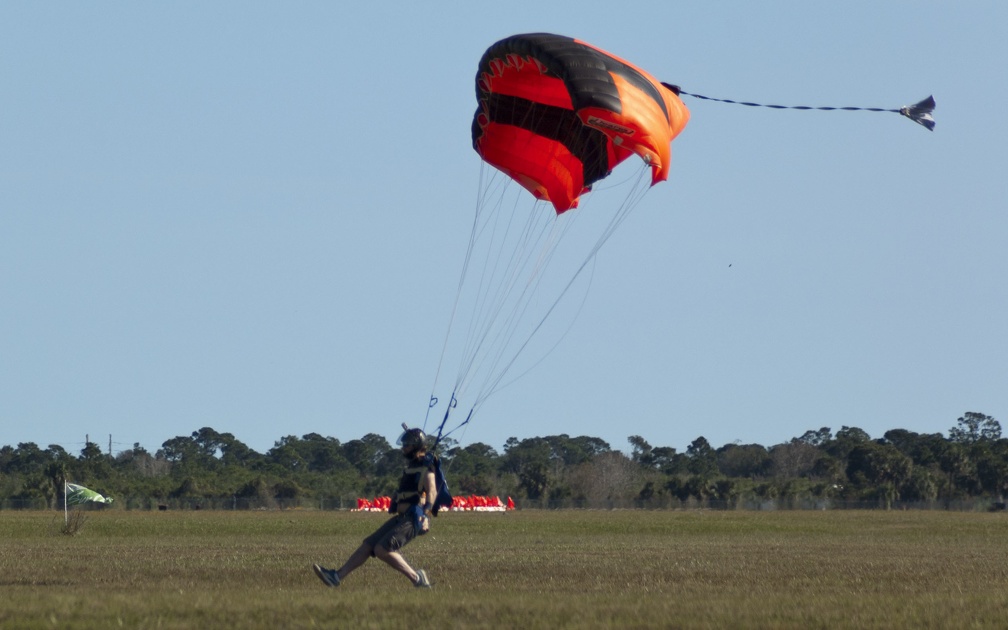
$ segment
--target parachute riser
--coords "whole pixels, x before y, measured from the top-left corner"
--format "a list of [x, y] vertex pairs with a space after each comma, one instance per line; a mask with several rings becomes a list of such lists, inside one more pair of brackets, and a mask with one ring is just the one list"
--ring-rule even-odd
[[449, 436], [456, 431], [469, 423], [475, 410], [475, 407], [470, 409], [466, 418], [463, 422], [446, 432], [444, 430], [450, 416], [451, 410], [457, 406], [457, 401], [453, 395], [451, 403], [446, 411], [442, 421], [438, 428], [436, 437], [430, 450], [433, 452], [437, 449], [442, 439]]
[[[431, 449], [432, 453], [436, 449], [444, 435], [444, 427], [446, 426], [452, 410], [457, 406], [457, 401], [456, 394], [454, 391], [447, 406], [443, 418], [437, 430], [437, 434]], [[438, 399], [432, 395], [429, 408], [433, 408], [437, 404]]]

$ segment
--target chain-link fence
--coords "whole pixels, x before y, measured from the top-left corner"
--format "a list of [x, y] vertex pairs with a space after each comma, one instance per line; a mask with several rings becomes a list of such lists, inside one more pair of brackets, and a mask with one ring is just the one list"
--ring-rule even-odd
[[[205, 498], [201, 497], [169, 498], [164, 499], [141, 496], [117, 497], [111, 505], [101, 504], [86, 504], [77, 507], [94, 510], [114, 510], [118, 509], [147, 511], [186, 510], [270, 510], [295, 509], [344, 510], [357, 507], [357, 497], [350, 499], [338, 497], [329, 497], [312, 499], [304, 498], [279, 498], [217, 497]], [[0, 510], [38, 510], [63, 509], [62, 502], [55, 502], [40, 498], [28, 499], [0, 499]]]
[[[714, 499], [702, 500], [691, 498], [684, 501], [674, 498], [662, 497], [645, 500], [588, 500], [567, 498], [559, 500], [517, 501], [517, 509], [604, 509], [683, 510], [698, 509], [756, 511], [797, 510], [863, 510], [886, 509], [898, 510], [1005, 511], [1005, 502], [992, 498], [976, 498], [924, 501], [894, 501], [887, 505], [881, 500], [870, 501], [816, 498], [741, 499], [727, 500]], [[351, 510], [357, 508], [357, 498], [335, 497], [313, 498], [249, 498], [245, 497], [183, 498], [158, 499], [149, 497], [128, 496], [115, 498], [113, 505], [85, 504], [84, 509], [99, 510], [138, 510], [142, 511], [193, 510], [233, 510], [237, 511], [262, 510], [311, 509], [325, 511]], [[0, 499], [0, 510], [39, 510], [62, 509], [62, 505], [42, 498], [25, 499]]]

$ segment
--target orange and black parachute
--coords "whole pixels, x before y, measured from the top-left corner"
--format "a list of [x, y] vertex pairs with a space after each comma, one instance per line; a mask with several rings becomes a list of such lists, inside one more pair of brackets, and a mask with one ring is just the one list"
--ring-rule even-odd
[[473, 146], [483, 159], [518, 182], [538, 198], [552, 202], [558, 214], [577, 206], [579, 197], [631, 155], [636, 153], [652, 168], [652, 185], [668, 178], [672, 141], [689, 121], [689, 112], [676, 93], [638, 67], [588, 44], [569, 37], [542, 33], [511, 36], [492, 45], [481, 58], [476, 78], [477, 108], [472, 127]]

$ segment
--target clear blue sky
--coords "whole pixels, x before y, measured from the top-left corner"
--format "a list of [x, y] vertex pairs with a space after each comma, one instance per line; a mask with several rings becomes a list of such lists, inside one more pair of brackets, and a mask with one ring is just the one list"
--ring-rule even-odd
[[549, 31], [585, 39], [695, 93], [771, 103], [900, 107], [933, 93], [938, 103], [935, 133], [893, 114], [790, 112], [730, 106], [685, 98], [693, 119], [674, 145], [671, 179], [653, 189], [599, 255], [587, 301], [571, 331], [535, 372], [487, 401], [460, 440], [502, 447], [505, 440], [562, 433], [600, 437], [625, 450], [630, 434], [681, 450], [702, 434], [716, 447], [731, 442], [775, 444], [820, 427], [858, 426], [877, 438], [890, 428], [945, 433], [966, 410], [1008, 421], [1008, 115], [1008, 3], [982, 2], [553, 3], [413, 3], [259, 2], [107, 3], [4, 3], [0, 9], [0, 444], [58, 444], [78, 453], [86, 436], [119, 452], [137, 442], [153, 452], [166, 440], [209, 425], [265, 452], [282, 436], [315, 432], [345, 440], [373, 431], [394, 440], [400, 423], [423, 421], [470, 227], [481, 167], [470, 141], [476, 64], [487, 45], [516, 32]]

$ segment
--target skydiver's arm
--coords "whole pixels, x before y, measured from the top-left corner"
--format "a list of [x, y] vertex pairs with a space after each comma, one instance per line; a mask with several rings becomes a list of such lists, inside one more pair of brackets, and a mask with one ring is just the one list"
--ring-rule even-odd
[[430, 523], [431, 510], [437, 495], [435, 476], [433, 472], [426, 472], [424, 479], [424, 510], [426, 518], [424, 520], [423, 531], [429, 531]]

